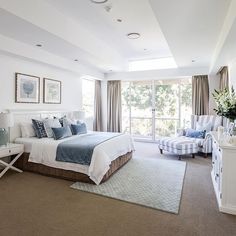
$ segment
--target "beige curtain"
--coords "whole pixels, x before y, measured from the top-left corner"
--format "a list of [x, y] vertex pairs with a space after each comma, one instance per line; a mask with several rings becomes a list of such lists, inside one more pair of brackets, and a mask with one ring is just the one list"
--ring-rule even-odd
[[220, 69], [217, 74], [221, 75], [220, 76], [220, 90], [222, 90], [226, 88], [229, 89], [229, 79], [228, 72], [228, 68], [229, 67], [225, 66], [221, 68]]
[[193, 76], [192, 81], [192, 104], [193, 114], [196, 115], [208, 115], [209, 113], [209, 89], [208, 76], [206, 75], [196, 75], [198, 76]]
[[107, 112], [108, 112], [107, 117], [108, 120], [107, 129], [108, 132], [121, 132], [121, 81], [108, 81], [107, 88], [107, 99], [108, 103]]
[[96, 80], [95, 83], [95, 88], [94, 105], [94, 115], [93, 130], [96, 131], [102, 131], [102, 112], [101, 91], [101, 82], [100, 80]]

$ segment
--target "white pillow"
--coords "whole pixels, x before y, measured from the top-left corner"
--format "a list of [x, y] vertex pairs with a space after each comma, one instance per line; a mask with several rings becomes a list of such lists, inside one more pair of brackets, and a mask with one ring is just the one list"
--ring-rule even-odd
[[44, 119], [43, 121], [45, 130], [48, 137], [51, 138], [53, 137], [53, 132], [51, 128], [58, 128], [62, 127], [59, 121], [59, 119], [55, 118], [57, 119], [53, 118], [55, 119]]
[[63, 127], [68, 126], [70, 127], [72, 123], [73, 124], [77, 124], [77, 120], [72, 119], [65, 117], [63, 119]]
[[209, 122], [201, 124], [198, 122], [196, 124], [196, 130], [201, 130], [199, 131], [203, 130], [206, 130], [206, 133], [210, 132], [212, 129], [212, 122], [209, 121]]
[[34, 129], [32, 123], [28, 122], [22, 122], [21, 124], [20, 122], [21, 136], [25, 138], [34, 137], [36, 136], [35, 130]]

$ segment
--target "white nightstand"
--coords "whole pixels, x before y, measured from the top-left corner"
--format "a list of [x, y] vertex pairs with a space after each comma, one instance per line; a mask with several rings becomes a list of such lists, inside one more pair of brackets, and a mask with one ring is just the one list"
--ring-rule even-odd
[[[21, 173], [22, 171], [19, 169], [13, 166], [13, 165], [22, 154], [23, 154], [24, 150], [24, 145], [22, 144], [16, 144], [10, 143], [6, 145], [8, 146], [0, 146], [0, 165], [6, 166], [5, 167], [0, 173], [0, 179], [7, 171], [7, 170], [11, 169]], [[5, 157], [11, 156], [12, 155], [16, 155], [10, 163], [8, 163], [2, 160], [1, 159]]]

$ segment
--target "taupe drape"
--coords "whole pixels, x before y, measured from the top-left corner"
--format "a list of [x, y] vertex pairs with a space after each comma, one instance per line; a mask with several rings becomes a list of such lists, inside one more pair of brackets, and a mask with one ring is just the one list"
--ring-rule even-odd
[[107, 99], [108, 103], [107, 112], [108, 112], [107, 117], [108, 118], [107, 122], [107, 131], [110, 132], [121, 132], [121, 88], [121, 81], [108, 81], [107, 88]]
[[102, 107], [101, 94], [101, 82], [100, 80], [96, 80], [95, 83], [95, 88], [94, 105], [94, 115], [93, 130], [96, 131], [102, 131]]
[[221, 68], [220, 69], [217, 74], [221, 75], [220, 76], [220, 83], [219, 87], [221, 91], [222, 90], [226, 88], [227, 89], [229, 89], [229, 79], [228, 72], [228, 68], [229, 67], [225, 66]]
[[192, 104], [193, 114], [196, 115], [208, 115], [209, 113], [209, 89], [208, 76], [206, 75], [196, 75], [198, 76], [193, 76], [192, 81]]

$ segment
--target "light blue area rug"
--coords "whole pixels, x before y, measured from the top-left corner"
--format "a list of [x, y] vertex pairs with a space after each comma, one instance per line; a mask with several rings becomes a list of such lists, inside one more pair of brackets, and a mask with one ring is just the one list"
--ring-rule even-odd
[[149, 207], [177, 214], [179, 210], [185, 172], [186, 167], [186, 163], [182, 161], [178, 161], [147, 158], [133, 158], [107, 181], [97, 186], [95, 185], [78, 182], [74, 183], [71, 187], [75, 189], [97, 194], [116, 199]]

